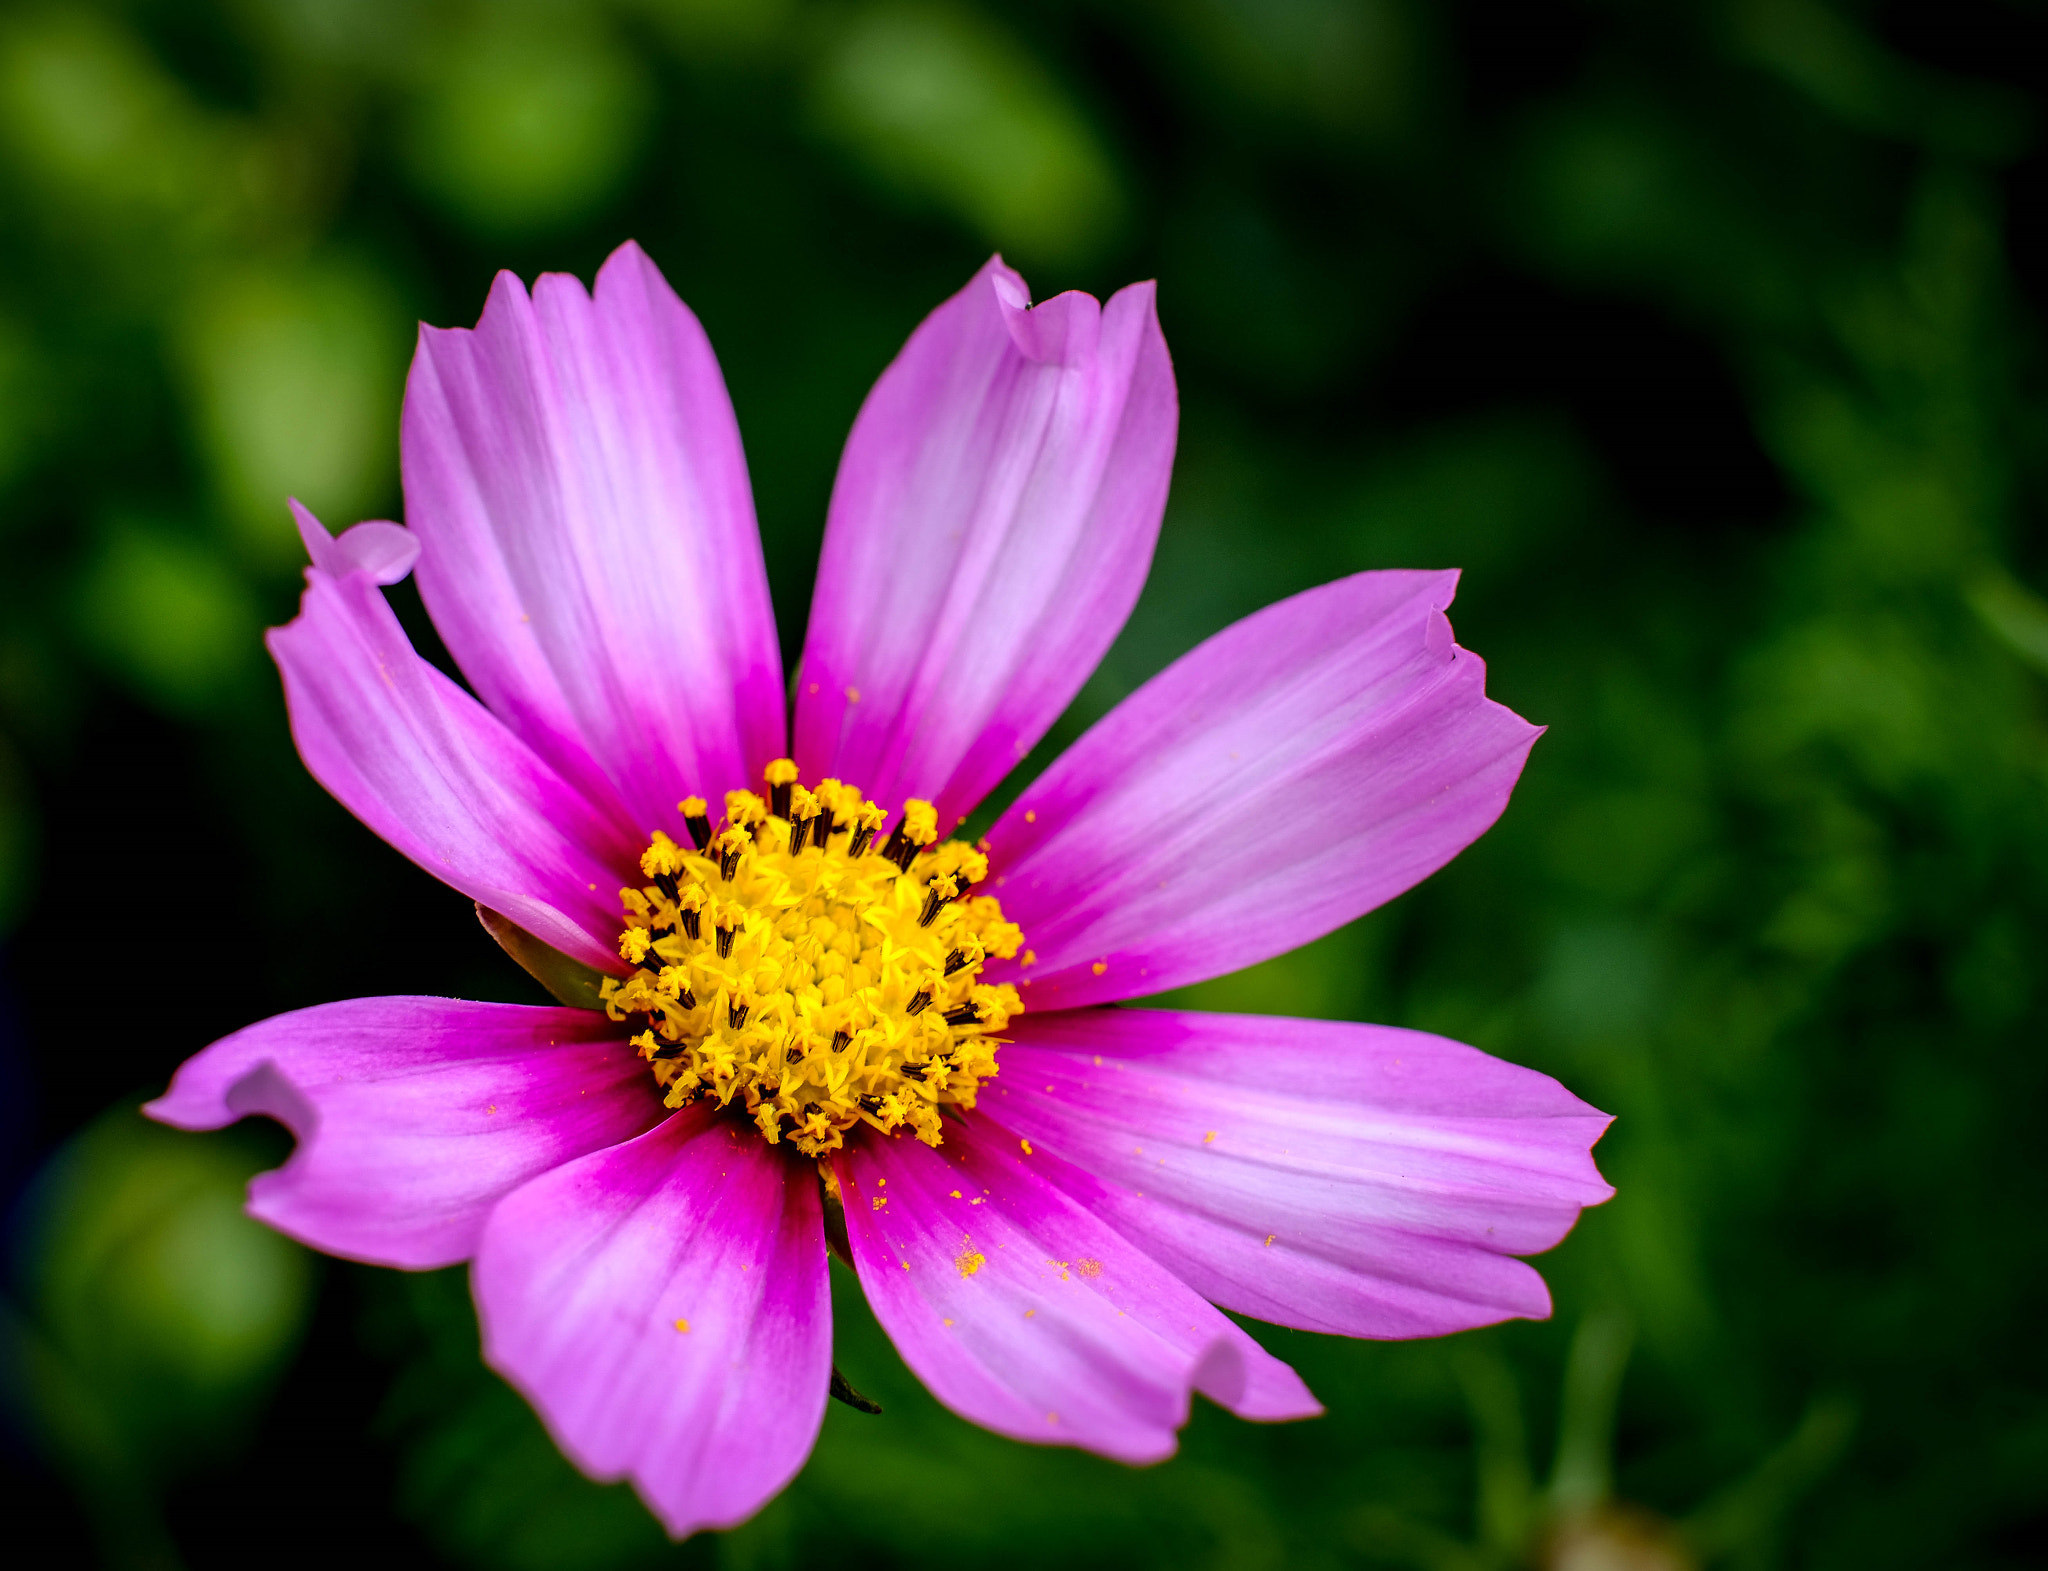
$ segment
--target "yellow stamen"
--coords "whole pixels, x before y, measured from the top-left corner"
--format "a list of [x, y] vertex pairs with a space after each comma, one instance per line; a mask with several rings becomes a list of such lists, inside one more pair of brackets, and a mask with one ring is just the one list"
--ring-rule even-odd
[[[842, 781], [826, 779], [805, 790], [787, 759], [764, 771], [771, 801], [747, 790], [726, 793], [724, 826], [692, 825], [703, 850], [685, 849], [658, 832], [641, 859], [650, 886], [620, 891], [626, 919], [619, 952], [639, 969], [602, 987], [609, 1016], [637, 1027], [631, 1039], [676, 1107], [705, 1096], [742, 1108], [770, 1144], [787, 1140], [809, 1157], [837, 1150], [862, 1123], [886, 1135], [908, 1131], [935, 1147], [942, 1140], [941, 1107], [973, 1108], [980, 1084], [995, 1073], [1000, 1034], [1023, 1007], [1016, 989], [980, 980], [985, 959], [1014, 957], [1023, 937], [995, 899], [970, 892], [989, 872], [985, 852], [959, 841], [939, 842], [933, 805], [912, 800], [885, 846], [877, 838], [890, 815]], [[682, 802], [685, 819], [706, 817], [703, 799]]]

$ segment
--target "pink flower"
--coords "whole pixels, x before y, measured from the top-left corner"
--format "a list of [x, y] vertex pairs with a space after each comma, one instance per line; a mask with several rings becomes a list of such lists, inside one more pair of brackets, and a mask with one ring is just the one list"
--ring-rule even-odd
[[[195, 1130], [263, 1112], [299, 1136], [291, 1161], [252, 1183], [251, 1213], [329, 1253], [412, 1270], [470, 1261], [487, 1354], [589, 1474], [629, 1478], [674, 1534], [739, 1523], [792, 1479], [816, 1437], [831, 1374], [826, 1241], [845, 1252], [904, 1359], [950, 1409], [1003, 1434], [1143, 1463], [1169, 1456], [1195, 1390], [1256, 1421], [1318, 1413], [1302, 1381], [1214, 1308], [1351, 1337], [1427, 1336], [1550, 1310], [1528, 1264], [1609, 1193], [1589, 1155], [1607, 1120], [1551, 1080], [1444, 1039], [1390, 1027], [1107, 1007], [1273, 957], [1380, 905], [1443, 865], [1501, 813], [1537, 730], [1484, 695], [1482, 662], [1452, 642], [1453, 572], [1366, 572], [1293, 597], [1217, 634], [1121, 704], [1028, 788], [977, 848], [943, 839], [1042, 737], [1107, 649], [1141, 590], [1167, 494], [1178, 401], [1150, 285], [1029, 305], [1023, 281], [996, 259], [922, 325], [872, 391], [850, 435], [834, 494], [787, 744], [784, 681], [737, 426], [707, 339], [644, 253], [627, 244], [586, 292], [572, 277], [499, 278], [476, 331], [423, 329], [403, 412], [407, 529], [366, 523], [335, 539], [299, 509], [312, 562], [299, 618], [269, 638], [309, 770], [369, 827], [434, 875], [604, 980], [604, 1010], [402, 997], [343, 1001], [257, 1023], [188, 1060], [152, 1114]], [[475, 697], [416, 656], [380, 591], [416, 564], [420, 594]]]

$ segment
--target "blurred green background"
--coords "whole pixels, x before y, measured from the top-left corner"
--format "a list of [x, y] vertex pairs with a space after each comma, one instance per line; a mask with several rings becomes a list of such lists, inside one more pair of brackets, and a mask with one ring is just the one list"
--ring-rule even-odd
[[[1044, 0], [530, 0], [10, 0], [0, 20], [0, 1160], [9, 1202], [0, 1348], [8, 1563], [173, 1568], [337, 1562], [508, 1568], [1003, 1564], [1489, 1568], [2021, 1567], [2048, 1563], [2044, 1046], [2048, 1048], [2048, 414], [2039, 328], [2048, 299], [2047, 12], [2037, 0]], [[1154, 276], [1185, 403], [1179, 462], [1156, 571], [1129, 628], [1052, 740], [1062, 742], [1194, 641], [1273, 598], [1362, 567], [1463, 566], [1456, 624], [1502, 700], [1550, 727], [1501, 826], [1428, 885], [1300, 954], [1189, 991], [1201, 1006], [1377, 1019], [1440, 1031], [1553, 1073], [1618, 1118], [1600, 1157], [1620, 1193], [1544, 1262], [1558, 1315], [1436, 1344], [1360, 1344], [1260, 1328], [1330, 1407], [1318, 1423], [1259, 1429], [1201, 1409], [1175, 1461], [1145, 1472], [984, 1436], [924, 1399], [842, 1279], [838, 1360], [884, 1415], [834, 1407], [812, 1465], [754, 1524], [672, 1548], [626, 1491], [581, 1481], [509, 1390], [481, 1369], [461, 1274], [404, 1277], [318, 1260], [239, 1217], [239, 1184], [287, 1144], [269, 1125], [192, 1138], [147, 1127], [134, 1107], [208, 1039], [272, 1011], [375, 991], [535, 997], [456, 898], [376, 843], [302, 774], [258, 633], [293, 614], [300, 550], [282, 501], [294, 491], [334, 525], [398, 513], [396, 417], [414, 321], [473, 323], [496, 268], [583, 274], [627, 236], [643, 242], [710, 329], [742, 421], [786, 646], [795, 654], [838, 445], [865, 389], [919, 317], [999, 247], [1043, 295]], [[435, 648], [409, 584], [394, 595], [423, 648]]]

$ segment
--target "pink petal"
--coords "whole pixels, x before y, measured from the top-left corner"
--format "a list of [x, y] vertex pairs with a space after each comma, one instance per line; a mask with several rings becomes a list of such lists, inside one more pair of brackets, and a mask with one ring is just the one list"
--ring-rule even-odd
[[250, 1213], [316, 1249], [376, 1264], [423, 1270], [469, 1258], [490, 1208], [504, 1195], [564, 1162], [633, 1137], [654, 1125], [664, 1111], [646, 1066], [624, 1042], [622, 1028], [589, 1011], [414, 997], [354, 999], [273, 1017], [215, 1043], [181, 1065], [167, 1093], [144, 1109], [154, 1118], [185, 1129], [214, 1129], [255, 1113], [277, 1118], [300, 1142], [286, 1166], [252, 1180]]
[[854, 1262], [870, 1302], [908, 1365], [946, 1406], [977, 1424], [1022, 1441], [1078, 1446], [1135, 1464], [1170, 1456], [1195, 1389], [1247, 1419], [1273, 1420], [1311, 1416], [1322, 1411], [1296, 1375], [1110, 1226], [1049, 1183], [1015, 1135], [979, 1113], [947, 1124], [941, 1149], [907, 1139], [869, 1139], [838, 1160]]
[[1454, 572], [1363, 572], [1277, 603], [1210, 638], [1118, 706], [1028, 788], [988, 835], [996, 893], [1036, 959], [993, 965], [991, 979], [1022, 982], [1031, 1010], [1063, 1009], [1154, 993], [1228, 972], [1294, 948], [1389, 900], [1439, 868], [1498, 818], [1539, 729], [1484, 696], [1484, 663], [1456, 646], [1443, 611], [1456, 588]]
[[1567, 1234], [1582, 1208], [1610, 1197], [1589, 1150], [1610, 1121], [1547, 1077], [1427, 1033], [1349, 1023], [1133, 1009], [1028, 1014], [1012, 1024], [998, 1079], [982, 1090], [982, 1109], [1026, 1136], [1074, 1198], [1208, 1298], [1230, 1310], [1298, 1328], [1377, 1338], [1437, 1335], [1518, 1316], [1547, 1317], [1550, 1298], [1537, 1272], [1511, 1256], [1548, 1250]]
[[821, 1424], [832, 1362], [827, 1269], [815, 1167], [763, 1142], [751, 1127], [698, 1105], [678, 1113], [638, 1140], [592, 1155], [537, 1179], [502, 1202], [487, 1224], [472, 1274], [488, 1362], [528, 1396], [565, 1452], [586, 1472], [605, 1481], [627, 1476], [674, 1536], [734, 1525], [751, 1515], [796, 1475]]
[[338, 578], [355, 571], [366, 571], [380, 586], [398, 583], [411, 571], [419, 555], [420, 541], [411, 532], [388, 520], [359, 523], [335, 539], [309, 510], [294, 497], [288, 502], [314, 568]]
[[403, 414], [403, 469], [409, 524], [423, 541], [418, 586], [447, 646], [482, 699], [523, 739], [597, 803], [616, 795], [637, 833], [680, 828], [677, 799], [759, 783], [761, 766], [784, 751], [784, 696], [778, 646], [739, 433], [719, 369], [701, 327], [639, 247], [628, 242], [599, 271], [594, 301], [572, 276], [542, 275], [530, 300], [514, 275], [501, 272], [476, 330], [422, 329]]
[[266, 640], [282, 672], [294, 738], [310, 772], [367, 826], [426, 870], [585, 964], [618, 972], [616, 895], [621, 878], [636, 872], [638, 847], [470, 696], [415, 654], [382, 594], [365, 572], [339, 579], [311, 570], [299, 618]]
[[1104, 308], [1086, 294], [1067, 293], [1030, 310], [1023, 279], [995, 259], [921, 325], [872, 390], [851, 432], [835, 485], [798, 689], [795, 755], [809, 777], [837, 775], [891, 806], [915, 795], [936, 801], [943, 828], [964, 817], [1044, 733], [1078, 691], [1127, 619], [1147, 572], [1165, 501], [1177, 427], [1177, 396], [1149, 282], [1121, 290]]

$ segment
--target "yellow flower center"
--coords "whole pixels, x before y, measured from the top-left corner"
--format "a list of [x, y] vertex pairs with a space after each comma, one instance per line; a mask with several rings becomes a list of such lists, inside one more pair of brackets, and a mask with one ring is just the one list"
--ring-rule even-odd
[[852, 787], [830, 778], [807, 790], [786, 758], [767, 767], [768, 798], [746, 790], [726, 794], [724, 823], [715, 828], [701, 797], [680, 803], [695, 848], [684, 848], [658, 831], [640, 862], [647, 886], [620, 890], [627, 923], [618, 947], [635, 972], [602, 984], [609, 1018], [638, 1025], [632, 1038], [675, 1108], [707, 1095], [726, 1107], [738, 1099], [771, 1144], [787, 1139], [808, 1156], [836, 1150], [860, 1123], [890, 1135], [908, 1129], [931, 1146], [941, 1144], [941, 1107], [972, 1108], [979, 1083], [996, 1072], [997, 1035], [1023, 1007], [1015, 988], [981, 983], [985, 958], [1014, 956], [1022, 937], [994, 899], [969, 892], [987, 875], [986, 856], [963, 841], [938, 842], [932, 804], [912, 799], [889, 837], [876, 843], [889, 815]]

